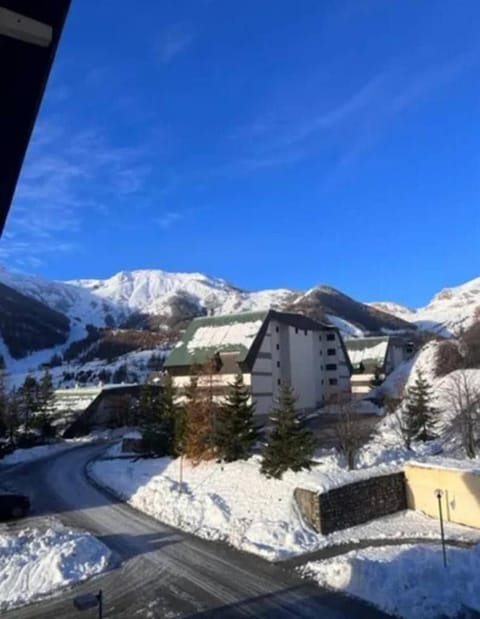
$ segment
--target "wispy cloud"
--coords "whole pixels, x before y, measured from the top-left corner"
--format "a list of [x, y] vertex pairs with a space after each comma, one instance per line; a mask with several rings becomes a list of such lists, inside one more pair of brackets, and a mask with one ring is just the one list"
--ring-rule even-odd
[[7, 225], [7, 233], [1, 244], [0, 259], [20, 267], [37, 265], [54, 252], [70, 252], [79, 249], [76, 239], [86, 221], [93, 221], [110, 213], [111, 205], [142, 193], [150, 172], [147, 153], [141, 148], [113, 145], [102, 132], [95, 129], [72, 131], [63, 118], [55, 117], [41, 122], [35, 131]]
[[157, 224], [163, 229], [166, 230], [170, 228], [174, 224], [183, 218], [182, 214], [178, 212], [171, 211], [167, 211], [160, 216], [156, 220]]
[[321, 99], [316, 106], [308, 103], [309, 113], [305, 112], [305, 98], [301, 92], [294, 97], [288, 97], [271, 103], [272, 112], [256, 118], [250, 125], [241, 127], [232, 134], [232, 139], [238, 149], [239, 144], [249, 153], [232, 164], [240, 172], [246, 169], [261, 169], [265, 167], [282, 166], [297, 162], [333, 145], [337, 163], [333, 166], [336, 171], [352, 163], [358, 156], [382, 137], [390, 124], [401, 114], [475, 66], [479, 64], [480, 56], [477, 52], [469, 52], [443, 62], [413, 69], [392, 66], [372, 76], [343, 99], [328, 107]]
[[155, 55], [162, 63], [167, 64], [171, 62], [178, 56], [191, 46], [195, 38], [192, 29], [185, 24], [176, 24], [165, 29], [158, 39], [154, 41], [153, 47]]

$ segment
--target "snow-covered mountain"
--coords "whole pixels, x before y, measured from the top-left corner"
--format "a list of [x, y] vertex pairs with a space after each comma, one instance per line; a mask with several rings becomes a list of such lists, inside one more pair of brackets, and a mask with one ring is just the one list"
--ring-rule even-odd
[[109, 307], [112, 303], [121, 314], [127, 315], [133, 311], [148, 314], [171, 316], [175, 300], [180, 296], [197, 308], [199, 314], [207, 310], [219, 314], [264, 309], [270, 307], [280, 307], [298, 294], [291, 290], [281, 289], [252, 292], [242, 290], [221, 279], [210, 277], [200, 273], [172, 273], [160, 270], [137, 270], [133, 271], [123, 271], [107, 279], [84, 279], [67, 282], [68, 285], [88, 291], [95, 297], [104, 300]]
[[434, 331], [446, 335], [451, 335], [458, 333], [459, 329], [468, 327], [475, 318], [475, 313], [480, 311], [480, 277], [455, 287], [444, 289], [433, 297], [429, 304], [424, 307], [415, 310], [411, 310], [399, 304], [387, 302], [374, 303], [370, 305], [412, 322], [422, 329]]

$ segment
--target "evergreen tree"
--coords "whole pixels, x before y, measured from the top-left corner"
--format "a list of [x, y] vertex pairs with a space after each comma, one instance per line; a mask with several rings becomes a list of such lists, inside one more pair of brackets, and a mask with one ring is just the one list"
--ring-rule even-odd
[[7, 433], [7, 426], [8, 404], [8, 400], [5, 381], [4, 371], [0, 367], [0, 435], [3, 436]]
[[20, 424], [20, 399], [18, 391], [13, 390], [8, 394], [7, 399], [5, 413], [5, 417], [6, 433], [11, 442], [14, 442], [15, 436]]
[[292, 388], [285, 384], [281, 389], [277, 407], [272, 412], [273, 429], [268, 437], [262, 453], [263, 458], [261, 469], [262, 473], [268, 477], [281, 478], [284, 472], [288, 470], [299, 471], [305, 468], [310, 470], [312, 463], [312, 458], [315, 445], [313, 435], [307, 430], [303, 429], [295, 411], [295, 400]]
[[147, 382], [142, 385], [138, 402], [139, 416], [142, 423], [151, 423], [158, 422], [158, 400], [152, 386]]
[[178, 404], [177, 397], [177, 391], [174, 385], [172, 377], [167, 374], [164, 379], [162, 386], [162, 393], [160, 401], [160, 413], [162, 425], [170, 438], [170, 445], [169, 452], [173, 455], [180, 455], [181, 451], [180, 446], [183, 442], [185, 431], [185, 415], [184, 408]]
[[214, 435], [214, 441], [218, 456], [227, 462], [248, 458], [252, 449], [259, 437], [259, 433], [254, 423], [254, 406], [250, 401], [250, 394], [243, 381], [243, 376], [240, 372], [236, 377], [234, 383], [230, 385], [229, 391], [217, 416]]
[[19, 405], [22, 418], [23, 418], [24, 428], [26, 432], [30, 429], [32, 418], [38, 410], [39, 404], [39, 386], [37, 380], [30, 375], [27, 375], [24, 382], [19, 391]]
[[438, 412], [432, 405], [432, 387], [425, 378], [421, 370], [419, 370], [415, 381], [412, 386], [407, 389], [406, 398], [402, 412], [402, 417], [403, 427], [410, 440], [414, 439], [425, 441], [435, 438], [437, 434], [436, 429], [438, 422]]
[[51, 435], [53, 432], [52, 420], [55, 409], [55, 392], [52, 377], [48, 369], [46, 369], [38, 386], [38, 391], [36, 413], [31, 422], [45, 435]]

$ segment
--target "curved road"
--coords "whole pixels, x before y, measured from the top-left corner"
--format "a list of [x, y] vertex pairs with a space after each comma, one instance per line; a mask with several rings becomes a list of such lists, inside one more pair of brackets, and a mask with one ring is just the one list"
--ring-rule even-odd
[[[388, 616], [363, 603], [322, 589], [299, 578], [294, 572], [233, 549], [223, 544], [205, 541], [166, 526], [122, 503], [92, 485], [85, 476], [85, 464], [105, 449], [105, 445], [89, 445], [73, 449], [44, 460], [0, 471], [0, 485], [7, 485], [32, 497], [33, 517], [54, 516], [67, 525], [87, 530], [99, 537], [114, 552], [117, 568], [74, 588], [75, 593], [103, 589], [105, 601], [104, 614], [105, 618], [220, 619], [237, 619], [248, 617], [259, 619], [380, 619]], [[5, 614], [10, 619], [73, 618], [79, 614], [72, 607], [73, 590], [69, 590], [55, 598]], [[92, 610], [78, 615], [85, 618], [97, 616]]]

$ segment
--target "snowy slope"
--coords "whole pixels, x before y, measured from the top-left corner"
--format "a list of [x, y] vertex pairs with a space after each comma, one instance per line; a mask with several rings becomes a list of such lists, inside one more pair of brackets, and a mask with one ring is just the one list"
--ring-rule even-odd
[[0, 282], [27, 296], [31, 297], [68, 316], [74, 324], [92, 324], [96, 326], [103, 326], [109, 313], [117, 319], [121, 313], [114, 304], [93, 294], [87, 289], [62, 282], [51, 281], [38, 276], [33, 276], [15, 272], [10, 272], [0, 266]]
[[459, 286], [444, 289], [434, 297], [427, 306], [414, 310], [410, 310], [404, 306], [389, 302], [371, 303], [372, 306], [413, 322], [423, 329], [435, 331], [444, 335], [458, 334], [459, 329], [468, 327], [474, 319], [475, 311], [480, 311], [480, 277]]
[[415, 318], [416, 310], [412, 309], [400, 304], [393, 302], [374, 302], [366, 304], [370, 306], [398, 317], [408, 321], [414, 320]]
[[68, 282], [70, 284], [88, 291], [95, 296], [115, 305], [121, 309], [151, 314], [170, 315], [171, 301], [178, 294], [184, 295], [197, 305], [200, 311], [206, 308], [213, 310], [217, 314], [264, 309], [274, 306], [279, 306], [295, 293], [293, 291], [284, 289], [249, 292], [238, 289], [222, 279], [214, 278], [198, 273], [172, 273], [160, 270], [137, 270], [133, 271], [123, 271], [110, 278], [102, 280], [85, 279]]

